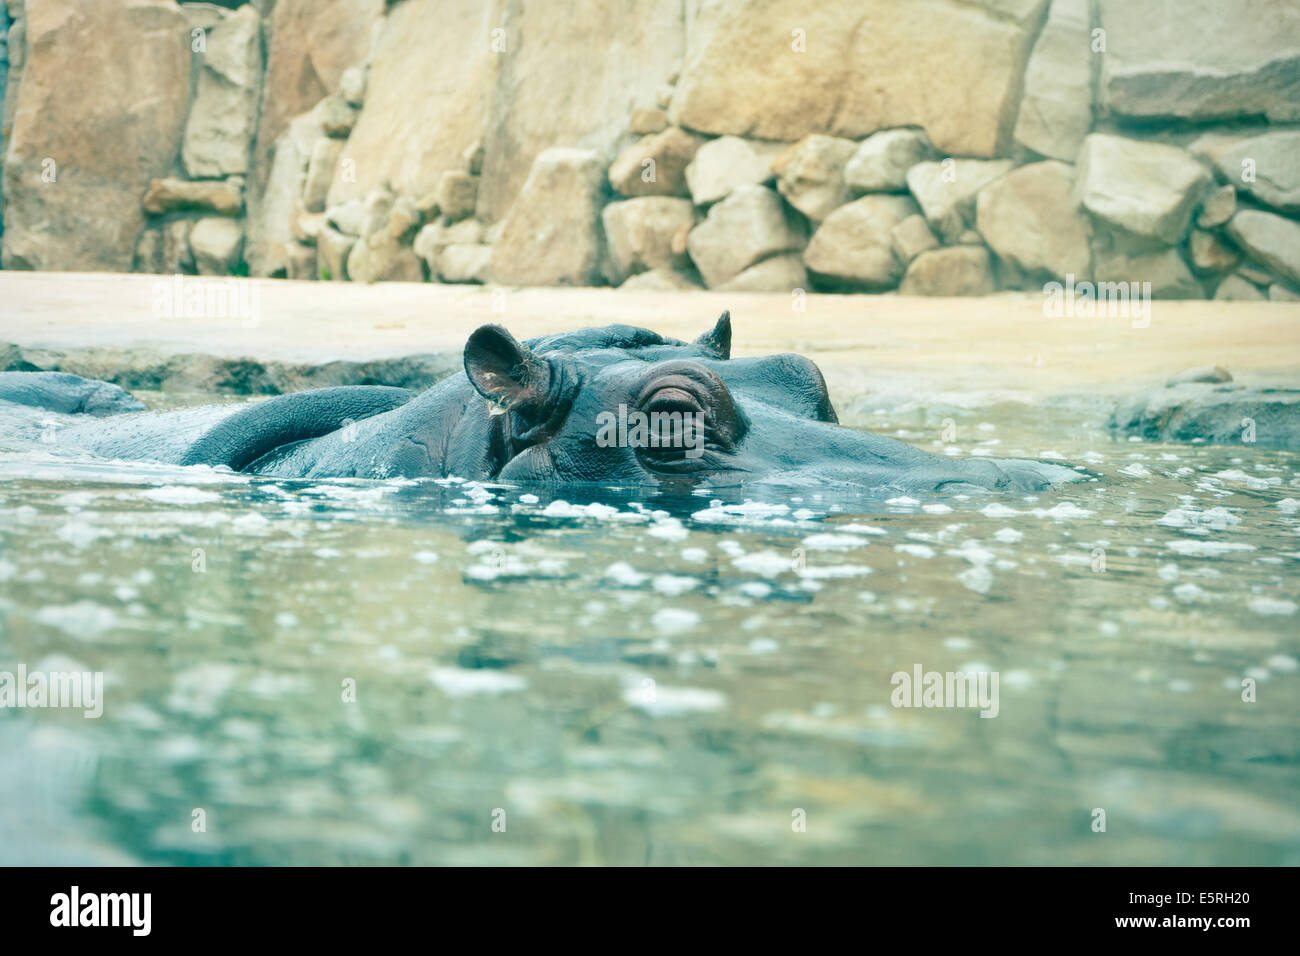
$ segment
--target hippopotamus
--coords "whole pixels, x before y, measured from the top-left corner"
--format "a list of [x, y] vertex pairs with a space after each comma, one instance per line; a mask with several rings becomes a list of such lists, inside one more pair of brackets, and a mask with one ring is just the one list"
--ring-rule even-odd
[[[484, 325], [471, 334], [464, 349], [463, 370], [420, 392], [377, 386], [332, 387], [282, 395], [253, 403], [214, 405], [163, 412], [128, 412], [91, 420], [77, 414], [60, 419], [58, 446], [107, 458], [222, 467], [245, 473], [283, 478], [448, 478], [523, 484], [653, 487], [664, 490], [758, 485], [807, 487], [840, 485], [885, 492], [1036, 491], [1081, 477], [1071, 468], [1036, 461], [941, 457], [902, 442], [839, 424], [822, 373], [810, 359], [794, 354], [732, 359], [730, 314], [725, 312], [712, 328], [690, 343], [624, 324], [590, 328], [519, 342], [501, 325]], [[0, 400], [12, 399], [26, 373], [8, 373], [0, 383]], [[63, 388], [113, 396], [113, 386], [82, 380]], [[80, 411], [50, 395], [47, 411]]]

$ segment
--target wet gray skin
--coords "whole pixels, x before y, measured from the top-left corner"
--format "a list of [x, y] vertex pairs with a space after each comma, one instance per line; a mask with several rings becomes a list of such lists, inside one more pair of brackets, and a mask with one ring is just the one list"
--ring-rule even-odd
[[[519, 343], [503, 327], [486, 325], [471, 335], [464, 353], [465, 370], [416, 396], [406, 390], [364, 386], [313, 390], [251, 404], [121, 416], [105, 421], [72, 421], [59, 431], [59, 445], [107, 457], [228, 467], [237, 471], [288, 478], [455, 477], [526, 484], [655, 487], [667, 490], [758, 485], [779, 487], [846, 486], [885, 492], [1035, 491], [1082, 477], [1072, 469], [1042, 462], [980, 458], [956, 459], [928, 453], [905, 443], [839, 425], [821, 373], [812, 361], [797, 355], [730, 359], [731, 319], [725, 312], [714, 327], [691, 344], [664, 338], [648, 330], [616, 325], [572, 332]], [[662, 432], [601, 431], [613, 418], [638, 413], [663, 416]], [[702, 439], [676, 425], [684, 420], [702, 423]]]

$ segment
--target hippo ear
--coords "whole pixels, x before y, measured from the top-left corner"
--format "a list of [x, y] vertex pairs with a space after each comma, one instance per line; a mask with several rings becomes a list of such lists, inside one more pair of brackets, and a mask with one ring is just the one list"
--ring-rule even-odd
[[729, 311], [724, 311], [717, 321], [714, 328], [697, 338], [694, 343], [704, 349], [713, 353], [716, 357], [724, 360], [730, 358], [731, 346], [731, 321]]
[[496, 325], [483, 325], [470, 335], [464, 353], [464, 365], [467, 376], [477, 391], [501, 411], [522, 407], [538, 407], [545, 402], [551, 387], [551, 370], [549, 364], [533, 355], [527, 347], [518, 341], [503, 327]]

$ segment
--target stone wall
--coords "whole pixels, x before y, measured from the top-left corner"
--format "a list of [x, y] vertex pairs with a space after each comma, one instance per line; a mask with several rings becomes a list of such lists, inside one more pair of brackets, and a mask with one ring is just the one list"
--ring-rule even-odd
[[726, 289], [968, 295], [1059, 281], [1149, 283], [1154, 297], [1293, 298], [1300, 284], [1300, 6], [1292, 0], [671, 0], [262, 0], [216, 4], [147, 0], [7, 0], [9, 65], [3, 124], [3, 268], [284, 276], [302, 279]]

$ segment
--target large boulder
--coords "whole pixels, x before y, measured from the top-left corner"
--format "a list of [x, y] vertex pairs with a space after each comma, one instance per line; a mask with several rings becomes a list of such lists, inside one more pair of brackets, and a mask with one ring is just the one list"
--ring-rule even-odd
[[976, 228], [987, 243], [999, 256], [1031, 276], [1063, 278], [1070, 275], [1083, 279], [1090, 274], [1090, 225], [1074, 194], [1074, 172], [1072, 167], [1059, 161], [1050, 160], [1017, 168], [984, 188], [977, 198]]
[[946, 158], [942, 161], [924, 162], [912, 167], [907, 176], [908, 187], [932, 227], [946, 242], [956, 242], [973, 222], [976, 196], [986, 185], [1008, 172], [1015, 164], [1010, 160], [995, 160], [991, 161]]
[[686, 241], [694, 222], [694, 210], [690, 200], [671, 197], [647, 196], [607, 204], [601, 214], [610, 262], [609, 277], [613, 285], [619, 285], [632, 274], [657, 268], [681, 269], [687, 265]]
[[777, 177], [777, 189], [789, 203], [814, 222], [820, 222], [851, 197], [845, 181], [844, 168], [857, 149], [855, 141], [818, 134], [812, 134], [804, 138], [777, 159], [773, 167]]
[[899, 289], [903, 295], [940, 296], [946, 297], [986, 295], [996, 290], [988, 248], [981, 245], [956, 245], [929, 250], [918, 255], [908, 267]]
[[597, 151], [556, 147], [538, 155], [492, 249], [490, 275], [496, 283], [525, 286], [567, 285], [572, 286], [593, 286], [599, 279], [602, 251], [598, 217], [607, 193], [604, 161]]
[[501, 56], [492, 51], [491, 30], [498, 26], [493, 4], [474, 0], [407, 0], [390, 8], [378, 35], [367, 81], [364, 104], [349, 135], [342, 159], [329, 191], [328, 203], [331, 207], [365, 195], [382, 186], [416, 198], [434, 192], [444, 172], [463, 169], [463, 153], [483, 137], [494, 72]]
[[262, 76], [261, 20], [253, 6], [244, 6], [223, 19], [206, 34], [196, 91], [182, 142], [182, 159], [186, 170], [192, 178], [214, 178], [248, 172], [251, 147], [255, 129]]
[[[490, 95], [477, 99], [478, 106], [491, 102], [484, 142], [485, 151], [477, 214], [486, 222], [501, 221], [530, 172], [529, 163], [546, 148], [564, 146], [596, 150], [609, 161], [627, 142], [627, 120], [634, 109], [655, 102], [655, 93], [680, 65], [685, 46], [687, 7], [681, 0], [568, 0], [558, 16], [554, 4], [524, 2], [520, 0], [470, 0], [482, 9], [486, 27], [502, 29], [503, 52], [492, 57], [499, 64]], [[448, 55], [465, 58], [465, 49], [456, 49]]]
[[763, 185], [773, 177], [772, 166], [776, 151], [773, 144], [762, 144], [756, 147], [752, 142], [733, 136], [724, 136], [706, 142], [697, 149], [685, 172], [686, 184], [695, 205], [706, 206], [726, 197], [736, 188], [743, 185]]
[[125, 0], [112, 4], [97, 0], [42, 0], [25, 4], [26, 59], [16, 97], [8, 96], [15, 104], [4, 157], [4, 269], [126, 271], [131, 268], [136, 243], [144, 222], [139, 200], [151, 180], [166, 175], [175, 165], [188, 104], [191, 56], [186, 18], [171, 0]]
[[924, 131], [912, 129], [891, 129], [873, 134], [860, 143], [844, 168], [843, 179], [853, 193], [882, 192], [902, 192], [907, 190], [906, 176], [910, 168], [931, 157], [933, 150]]
[[1245, 209], [1236, 213], [1227, 226], [1228, 235], [1254, 260], [1292, 283], [1300, 283], [1300, 224], [1277, 215], [1262, 211]]
[[1036, 22], [992, 14], [978, 5], [935, 0], [718, 0], [700, 5], [688, 35], [688, 50], [669, 113], [676, 123], [701, 132], [793, 141], [815, 132], [856, 139], [884, 128], [908, 126], [924, 127], [936, 147], [945, 153], [990, 157], [1009, 145], [1023, 72]]
[[1091, 134], [1086, 139], [1080, 153], [1076, 174], [1078, 196], [1084, 208], [1100, 220], [1129, 235], [1166, 244], [1175, 244], [1186, 233], [1191, 216], [1213, 183], [1210, 172], [1186, 150], [1165, 144], [1141, 141], [1108, 134]]
[[176, 212], [198, 212], [234, 216], [238, 215], [243, 205], [241, 190], [236, 184], [228, 181], [201, 180], [192, 181], [168, 177], [152, 180], [140, 202], [141, 208], [147, 213], [161, 215]]
[[1093, 122], [1092, 88], [1094, 64], [1099, 57], [1091, 49], [1091, 0], [1052, 0], [1050, 12], [1030, 55], [1024, 78], [1024, 91], [1014, 132], [1016, 142], [1048, 158], [1073, 161]]
[[903, 265], [894, 254], [891, 233], [895, 226], [916, 213], [916, 205], [906, 196], [878, 194], [865, 196], [841, 207], [831, 214], [815, 232], [804, 253], [804, 263], [810, 273], [824, 285], [837, 289], [875, 291], [894, 287], [903, 273]]
[[893, 250], [903, 265], [907, 265], [921, 253], [936, 247], [939, 243], [925, 218], [918, 213], [907, 217], [895, 225], [890, 231], [890, 239]]
[[673, 126], [658, 133], [647, 136], [623, 150], [609, 168], [609, 180], [612, 187], [623, 196], [684, 196], [688, 193], [685, 176], [686, 170], [702, 142], [700, 138]]
[[749, 266], [773, 254], [801, 250], [807, 241], [805, 227], [773, 190], [762, 186], [748, 185], [737, 188], [728, 196], [711, 207], [705, 220], [690, 230], [687, 245], [690, 256], [708, 287], [715, 288], [732, 279]]
[[1275, 131], [1237, 141], [1214, 152], [1214, 162], [1221, 175], [1231, 184], [1265, 204], [1292, 215], [1300, 214], [1300, 131]]
[[1132, 0], [1099, 0], [1099, 20], [1106, 42], [1099, 83], [1100, 102], [1112, 113], [1131, 118], [1174, 117], [1199, 121], [1261, 114], [1275, 122], [1300, 120], [1300, 44], [1296, 43], [1297, 28], [1295, 0], [1241, 0], [1227, 5], [1221, 0], [1184, 0], [1159, 10]]

